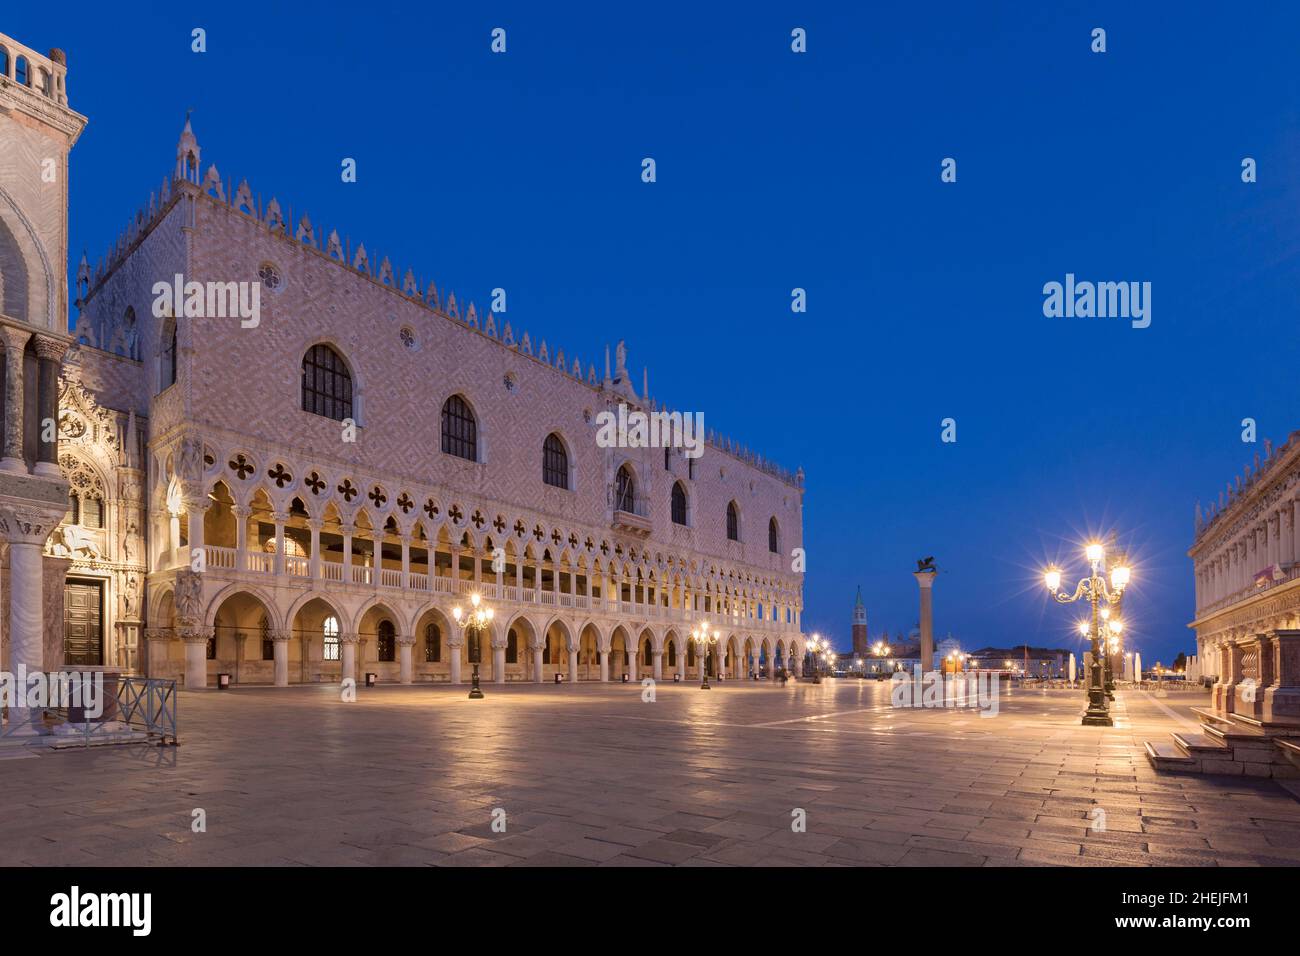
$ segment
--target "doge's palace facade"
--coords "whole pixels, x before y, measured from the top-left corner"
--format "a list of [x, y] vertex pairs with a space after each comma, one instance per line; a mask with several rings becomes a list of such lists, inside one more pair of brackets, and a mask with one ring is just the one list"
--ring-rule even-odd
[[[0, 344], [5, 352], [0, 367], [0, 391], [4, 405], [0, 442], [0, 669], [15, 673], [43, 671], [57, 656], [63, 609], [61, 587], [66, 562], [45, 555], [44, 545], [66, 510], [69, 486], [60, 469], [57, 427], [61, 369], [69, 345], [67, 295], [67, 188], [70, 152], [87, 120], [68, 106], [66, 57], [57, 49], [44, 56], [0, 34]], [[38, 733], [39, 713], [19, 704], [8, 708], [8, 732], [18, 734]]]
[[[623, 345], [585, 364], [406, 270], [400, 279], [388, 259], [316, 226], [309, 217], [200, 165], [200, 144], [187, 120], [171, 171], [94, 269], [84, 258], [76, 280], [81, 313], [63, 381], [69, 433], [94, 420], [104, 423], [102, 443], [74, 452], [65, 464], [91, 496], [102, 491], [101, 529], [62, 529], [49, 548], [110, 582], [112, 654], [155, 676], [183, 676], [187, 687], [204, 686], [224, 672], [236, 682], [286, 684], [375, 675], [402, 682], [467, 679], [470, 650], [451, 613], [477, 592], [497, 614], [479, 652], [488, 680], [602, 680], [694, 673], [698, 666], [728, 677], [767, 676], [802, 659], [802, 473], [791, 474], [712, 431], [697, 459], [663, 447], [604, 447], [596, 441], [601, 414], [619, 409], [667, 414], [628, 373]], [[717, 629], [716, 650], [698, 662], [688, 633], [702, 623]], [[181, 278], [182, 296], [155, 291]]]

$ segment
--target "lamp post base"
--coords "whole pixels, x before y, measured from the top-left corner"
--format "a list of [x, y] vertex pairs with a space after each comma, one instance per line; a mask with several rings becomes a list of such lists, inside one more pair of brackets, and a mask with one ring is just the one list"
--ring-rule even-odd
[[468, 696], [469, 699], [483, 699], [484, 695], [480, 686], [479, 663], [473, 664], [472, 682], [472, 686]]
[[1106, 705], [1106, 701], [1104, 689], [1100, 687], [1095, 687], [1089, 690], [1089, 704], [1082, 719], [1082, 724], [1086, 726], [1113, 726], [1113, 720]]
[[702, 682], [700, 688], [702, 690], [710, 690], [711, 688], [709, 683], [707, 677], [705, 677]]

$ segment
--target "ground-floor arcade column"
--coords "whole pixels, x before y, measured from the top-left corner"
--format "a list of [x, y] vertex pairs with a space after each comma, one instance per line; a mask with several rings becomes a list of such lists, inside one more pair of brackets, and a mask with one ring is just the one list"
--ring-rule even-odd
[[578, 665], [579, 652], [576, 646], [568, 648], [568, 679], [570, 683], [575, 684], [578, 682]]
[[[56, 509], [7, 505], [0, 508], [0, 530], [10, 547], [10, 569], [7, 584], [10, 604], [8, 626], [10, 648], [9, 668], [16, 676], [24, 672], [31, 677], [44, 671], [44, 586], [43, 553], [45, 541], [62, 516]], [[25, 707], [26, 685], [24, 680], [16, 689], [14, 706], [10, 707], [10, 732], [16, 734], [39, 734], [42, 711]]]
[[544, 646], [540, 641], [545, 641], [545, 634], [532, 646], [534, 681], [541, 684], [544, 680], [543, 668], [544, 666]]
[[185, 674], [184, 687], [188, 690], [204, 690], [207, 685], [207, 647], [209, 639], [213, 636], [215, 629], [211, 627], [185, 626], [181, 628], [181, 637], [185, 646]]
[[493, 679], [494, 683], [504, 684], [506, 679], [505, 667], [507, 643], [507, 638], [504, 632], [500, 633], [493, 632], [491, 636]]
[[686, 663], [687, 653], [686, 649], [675, 645], [677, 665], [677, 673], [680, 679], [684, 682], [686, 679]]
[[627, 664], [629, 679], [632, 683], [638, 681], [638, 666], [640, 655], [640, 650], [639, 646], [629, 648], [625, 640], [625, 650], [624, 652]]
[[663, 663], [663, 650], [659, 648], [652, 649], [653, 669], [653, 677], [655, 681], [660, 681], [663, 677], [662, 665]]
[[145, 628], [144, 635], [146, 648], [145, 667], [146, 676], [153, 678], [162, 677], [168, 657], [168, 646], [172, 637], [171, 628]]
[[287, 631], [277, 631], [272, 634], [273, 646], [274, 670], [274, 686], [281, 687], [288, 686], [289, 665], [288, 654], [289, 642], [292, 634]]
[[[1213, 687], [1212, 703], [1215, 710], [1223, 714], [1232, 712], [1238, 674], [1235, 661], [1236, 656], [1234, 640], [1230, 635], [1220, 639], [1218, 649], [1220, 666], [1218, 682]], [[1140, 683], [1142, 676], [1139, 672], [1135, 677]]]
[[610, 650], [609, 639], [605, 638], [598, 646], [599, 662], [600, 682], [609, 682], [609, 656]]
[[1268, 648], [1271, 659], [1268, 672], [1271, 679], [1262, 692], [1263, 703], [1261, 718], [1268, 723], [1300, 725], [1300, 630], [1290, 629], [1280, 629], [1272, 632], [1272, 639]]
[[351, 680], [355, 686], [356, 676], [356, 650], [359, 637], [358, 633], [345, 633], [339, 635], [340, 645], [341, 669], [341, 677], [343, 681]]
[[462, 649], [464, 645], [464, 635], [457, 628], [457, 633], [448, 636], [448, 645], [450, 657], [450, 672], [449, 679], [452, 684], [458, 684], [462, 683], [461, 668]]
[[415, 637], [411, 635], [402, 635], [398, 637], [399, 665], [399, 683], [404, 684], [411, 684], [413, 680], [413, 648], [415, 644]]

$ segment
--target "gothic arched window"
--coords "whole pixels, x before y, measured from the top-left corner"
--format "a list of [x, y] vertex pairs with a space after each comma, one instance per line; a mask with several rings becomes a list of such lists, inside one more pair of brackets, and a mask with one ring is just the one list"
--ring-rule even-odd
[[138, 337], [137, 320], [133, 307], [128, 306], [123, 317], [123, 326], [125, 358], [139, 359]]
[[461, 396], [453, 395], [443, 404], [441, 422], [441, 441], [442, 451], [473, 462], [477, 461], [477, 423], [472, 411]]
[[441, 643], [440, 630], [437, 624], [431, 622], [425, 627], [425, 663], [439, 663], [441, 658]]
[[506, 664], [514, 664], [518, 662], [518, 639], [515, 629], [510, 629], [508, 633], [506, 652]]
[[726, 521], [727, 539], [735, 541], [739, 541], [739, 515], [736, 503], [732, 500], [727, 507]]
[[16, 58], [15, 69], [15, 81], [19, 84], [25, 86], [29, 85], [29, 65], [26, 57], [20, 55]]
[[552, 433], [545, 439], [543, 453], [543, 476], [545, 484], [568, 490], [569, 486], [569, 468], [567, 452], [563, 443], [557, 434]]
[[340, 660], [339, 626], [337, 618], [329, 615], [322, 624], [323, 647], [323, 661], [335, 661]]
[[82, 497], [80, 508], [81, 516], [79, 523], [85, 527], [93, 529], [100, 529], [104, 527], [104, 503], [102, 498], [88, 495]]
[[274, 641], [271, 636], [269, 620], [264, 616], [260, 620], [259, 630], [260, 630], [262, 653], [262, 659], [265, 661], [274, 661]]
[[634, 513], [635, 499], [635, 483], [630, 467], [624, 463], [617, 473], [616, 480], [615, 509], [629, 513]]
[[377, 630], [377, 640], [378, 660], [382, 662], [391, 662], [395, 660], [396, 656], [395, 625], [390, 621], [385, 619], [379, 623]]
[[304, 411], [341, 421], [353, 417], [353, 384], [350, 371], [339, 353], [326, 344], [316, 344], [309, 349], [302, 361], [302, 407]]
[[176, 382], [177, 378], [177, 330], [175, 318], [167, 320], [163, 330], [162, 345], [160, 360], [160, 374], [159, 391], [164, 390]]
[[779, 553], [779, 529], [777, 520], [774, 515], [769, 522], [769, 552], [774, 553]]
[[685, 491], [681, 481], [674, 483], [671, 493], [671, 515], [673, 523], [683, 526], [687, 524], [687, 500]]

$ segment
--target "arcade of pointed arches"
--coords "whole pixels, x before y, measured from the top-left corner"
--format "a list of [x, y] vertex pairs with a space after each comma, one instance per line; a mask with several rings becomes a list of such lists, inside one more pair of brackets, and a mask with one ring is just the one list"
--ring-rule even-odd
[[[299, 594], [285, 606], [264, 589], [236, 582], [219, 591], [208, 603], [204, 616], [209, 681], [219, 671], [231, 672], [236, 683], [324, 683], [375, 672], [381, 680], [406, 682], [468, 682], [472, 657], [469, 640], [454, 623], [448, 602], [389, 600], [376, 595], [356, 604], [317, 590]], [[752, 634], [741, 628], [723, 633], [706, 657], [699, 657], [686, 623], [645, 624], [599, 618], [516, 612], [481, 635], [481, 676], [488, 681], [553, 681], [557, 675], [568, 681], [636, 681], [646, 677], [699, 679], [701, 662], [710, 679], [774, 678], [780, 670], [799, 675], [804, 657], [802, 636]], [[173, 609], [172, 591], [165, 588], [154, 602], [152, 621], [169, 620]], [[170, 627], [147, 630], [149, 640], [168, 640]], [[283, 679], [276, 679], [276, 654], [283, 655]]]

